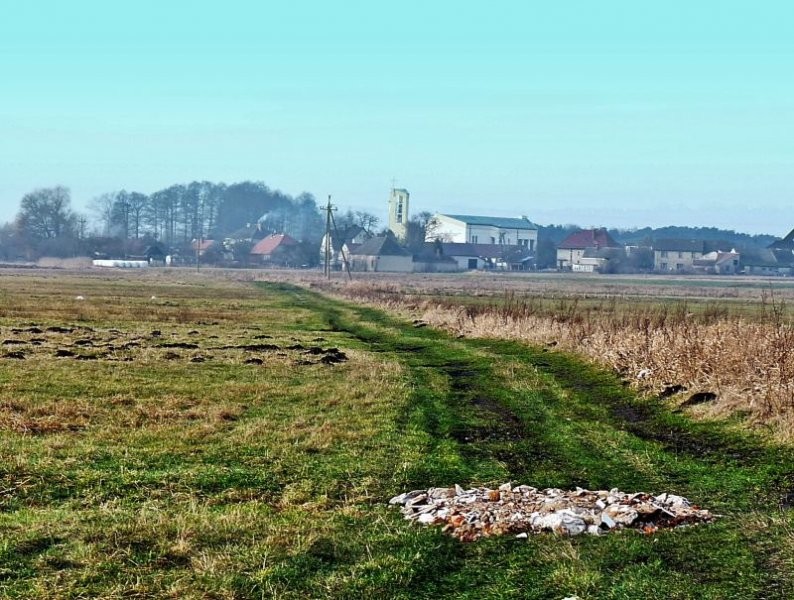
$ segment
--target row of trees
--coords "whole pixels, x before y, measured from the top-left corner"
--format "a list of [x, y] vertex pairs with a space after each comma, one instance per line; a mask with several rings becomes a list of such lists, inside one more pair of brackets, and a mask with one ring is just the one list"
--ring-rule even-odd
[[[69, 189], [61, 186], [36, 190], [23, 197], [15, 221], [0, 227], [0, 259], [9, 260], [21, 258], [31, 260], [45, 255], [63, 257], [99, 253], [126, 254], [130, 248], [139, 249], [156, 241], [170, 249], [187, 252], [193, 240], [202, 239], [223, 240], [248, 225], [260, 223], [262, 234], [285, 233], [309, 246], [319, 246], [325, 227], [325, 220], [313, 196], [305, 192], [293, 198], [260, 182], [246, 181], [229, 185], [204, 181], [183, 185], [173, 185], [148, 195], [138, 192], [125, 190], [102, 194], [90, 202], [88, 215], [79, 214], [72, 209]], [[378, 219], [369, 213], [348, 211], [337, 218], [343, 225], [356, 224], [371, 232], [378, 225]]]
[[168, 245], [178, 245], [194, 239], [221, 239], [248, 224], [261, 222], [268, 232], [283, 232], [304, 241], [318, 241], [323, 233], [324, 223], [312, 194], [303, 193], [294, 198], [277, 190], [272, 190], [262, 182], [246, 181], [229, 185], [204, 181], [185, 185], [174, 185], [149, 195], [124, 190], [101, 195], [93, 200], [90, 207], [97, 220], [102, 235], [112, 237], [137, 238], [148, 236], [159, 240]]

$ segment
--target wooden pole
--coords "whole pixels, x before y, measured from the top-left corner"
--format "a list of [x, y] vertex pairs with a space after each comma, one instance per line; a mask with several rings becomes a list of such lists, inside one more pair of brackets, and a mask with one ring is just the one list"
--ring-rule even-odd
[[326, 210], [326, 227], [325, 260], [324, 262], [326, 279], [330, 279], [331, 273], [331, 267], [330, 263], [331, 255], [331, 196], [329, 193]]

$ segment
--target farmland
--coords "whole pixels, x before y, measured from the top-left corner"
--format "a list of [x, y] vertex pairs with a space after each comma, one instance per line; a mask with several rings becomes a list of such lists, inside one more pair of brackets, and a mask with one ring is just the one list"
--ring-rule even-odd
[[[773, 407], [779, 427], [772, 433], [759, 430], [761, 415], [706, 418], [642, 393], [605, 366], [583, 358], [558, 328], [551, 340], [521, 336], [520, 319], [535, 318], [582, 325], [577, 315], [605, 314], [629, 328], [637, 315], [675, 314], [686, 301], [684, 314], [664, 321], [706, 327], [725, 319], [786, 331], [791, 290], [783, 283], [762, 299], [765, 286], [670, 280], [642, 282], [602, 278], [556, 281], [546, 278], [376, 278], [348, 285], [303, 274], [164, 270], [133, 274], [66, 271], [9, 272], [0, 276], [0, 508], [0, 591], [4, 597], [419, 598], [745, 598], [786, 598], [794, 594], [794, 537], [786, 497], [794, 492], [794, 452], [780, 431], [787, 407], [782, 401]], [[643, 535], [630, 530], [599, 537], [491, 537], [466, 545], [439, 531], [407, 523], [386, 501], [402, 491], [433, 486], [498, 485], [507, 481], [542, 487], [637, 490], [678, 493], [722, 516], [713, 523]]]

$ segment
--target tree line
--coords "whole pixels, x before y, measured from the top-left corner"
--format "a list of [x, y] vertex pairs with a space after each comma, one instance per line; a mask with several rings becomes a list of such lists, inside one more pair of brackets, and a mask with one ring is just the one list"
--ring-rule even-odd
[[[246, 181], [230, 184], [196, 181], [186, 184], [176, 184], [150, 194], [124, 190], [102, 194], [89, 202], [87, 215], [72, 209], [69, 189], [62, 186], [35, 190], [23, 196], [16, 219], [0, 228], [0, 253], [5, 260], [22, 259], [33, 260], [44, 255], [62, 257], [96, 254], [126, 254], [130, 248], [137, 249], [156, 241], [171, 250], [188, 252], [194, 240], [221, 240], [250, 225], [259, 224], [262, 237], [271, 233], [285, 233], [309, 246], [319, 246], [325, 227], [325, 219], [313, 195], [305, 192], [294, 197], [269, 187], [264, 182]], [[379, 220], [368, 213], [347, 211], [336, 218], [344, 226], [359, 224], [371, 232]]]

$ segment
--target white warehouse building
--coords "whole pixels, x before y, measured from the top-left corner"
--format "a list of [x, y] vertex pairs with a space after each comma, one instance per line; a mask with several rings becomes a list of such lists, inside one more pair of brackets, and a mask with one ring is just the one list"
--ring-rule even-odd
[[426, 241], [434, 241], [438, 239], [444, 242], [480, 244], [488, 244], [524, 246], [531, 252], [536, 251], [538, 235], [538, 228], [525, 217], [517, 218], [440, 214], [434, 216], [428, 229]]

